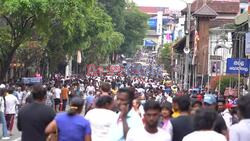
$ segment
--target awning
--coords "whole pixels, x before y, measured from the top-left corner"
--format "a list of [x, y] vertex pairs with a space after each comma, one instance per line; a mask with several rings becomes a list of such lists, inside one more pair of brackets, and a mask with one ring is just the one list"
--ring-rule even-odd
[[186, 44], [186, 36], [184, 36], [184, 37], [178, 40], [173, 46], [174, 50], [175, 48], [177, 52], [182, 53], [184, 48]]
[[153, 40], [145, 40], [144, 45], [144, 46], [149, 47], [153, 47], [157, 45]]

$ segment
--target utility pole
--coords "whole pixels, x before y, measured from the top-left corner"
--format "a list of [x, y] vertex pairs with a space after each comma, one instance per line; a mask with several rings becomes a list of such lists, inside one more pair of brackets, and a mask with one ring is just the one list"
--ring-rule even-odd
[[186, 35], [186, 45], [184, 49], [185, 57], [185, 65], [184, 80], [184, 90], [188, 90], [188, 79], [189, 63], [189, 55], [190, 49], [189, 45], [190, 39], [190, 31], [191, 15], [191, 4], [193, 3], [187, 3], [187, 10], [188, 8], [187, 15], [187, 20]]

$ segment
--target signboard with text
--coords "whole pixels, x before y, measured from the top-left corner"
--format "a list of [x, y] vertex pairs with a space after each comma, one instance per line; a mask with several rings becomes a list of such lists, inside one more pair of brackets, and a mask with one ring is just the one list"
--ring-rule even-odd
[[240, 70], [240, 74], [249, 74], [250, 60], [250, 59], [240, 58], [242, 59], [234, 58], [228, 58], [227, 61], [227, 68], [226, 72], [229, 74], [238, 74], [239, 72], [239, 68]]

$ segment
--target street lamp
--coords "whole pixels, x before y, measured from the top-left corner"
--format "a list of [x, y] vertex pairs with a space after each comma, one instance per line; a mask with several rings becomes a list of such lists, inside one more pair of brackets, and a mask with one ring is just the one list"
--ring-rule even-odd
[[187, 5], [187, 20], [186, 33], [185, 31], [186, 35], [186, 45], [184, 49], [185, 57], [185, 65], [184, 80], [184, 90], [188, 90], [188, 79], [189, 63], [189, 57], [190, 49], [189, 45], [190, 39], [190, 32], [191, 16], [191, 6], [194, 0], [184, 0]]

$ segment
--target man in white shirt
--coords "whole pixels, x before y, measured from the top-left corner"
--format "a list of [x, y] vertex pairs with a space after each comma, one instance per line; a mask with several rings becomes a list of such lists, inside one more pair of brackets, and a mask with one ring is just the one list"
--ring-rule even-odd
[[56, 85], [53, 91], [54, 96], [54, 100], [55, 112], [61, 111], [60, 110], [60, 102], [61, 104], [60, 100], [61, 94], [61, 89]]
[[91, 82], [89, 86], [87, 86], [86, 91], [88, 95], [91, 90], [91, 92], [95, 92], [95, 88]]
[[7, 129], [8, 129], [10, 135], [12, 135], [12, 131], [15, 117], [16, 111], [16, 107], [19, 103], [19, 102], [16, 96], [13, 95], [13, 90], [11, 87], [10, 89], [6, 95], [5, 98], [6, 105], [5, 114], [6, 121], [7, 125]]
[[113, 104], [114, 102], [112, 97], [108, 96], [101, 96], [101, 97], [97, 99], [96, 104], [95, 103], [96, 108], [93, 109], [88, 112], [85, 117], [90, 122], [92, 133], [91, 135], [92, 141], [108, 141], [108, 134], [110, 130], [112, 125], [116, 119], [117, 118], [117, 114], [110, 110], [113, 108]]
[[171, 137], [169, 133], [166, 132], [159, 128], [158, 127], [158, 123], [160, 118], [161, 108], [160, 104], [158, 102], [154, 101], [149, 101], [145, 103], [144, 108], [145, 113], [144, 115], [145, 127], [133, 128], [129, 130], [127, 136], [126, 141], [171, 141]]
[[215, 110], [210, 109], [206, 108], [208, 109], [201, 109], [197, 110], [195, 115], [194, 118], [194, 125], [195, 129], [197, 130], [185, 136], [184, 137], [182, 141], [227, 141], [225, 136], [216, 132], [212, 130], [214, 124], [216, 120], [218, 115], [217, 114]]
[[238, 107], [240, 115], [241, 115], [242, 119], [240, 122], [234, 125], [233, 124], [229, 130], [229, 141], [249, 141], [250, 139], [250, 106], [250, 94], [247, 94], [247, 95], [240, 97], [238, 101], [237, 102]]
[[226, 105], [225, 100], [226, 99], [219, 99], [217, 103], [218, 111], [223, 118], [227, 126], [228, 129], [232, 124], [232, 116], [230, 112], [229, 113], [229, 109], [227, 109], [225, 103]]

